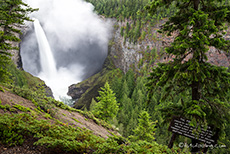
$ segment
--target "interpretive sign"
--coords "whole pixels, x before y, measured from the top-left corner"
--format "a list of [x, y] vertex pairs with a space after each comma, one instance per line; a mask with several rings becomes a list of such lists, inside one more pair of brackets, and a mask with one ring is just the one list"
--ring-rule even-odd
[[184, 118], [178, 117], [174, 117], [171, 122], [169, 127], [169, 131], [172, 131], [174, 133], [188, 137], [192, 139], [195, 139], [202, 142], [207, 143], [205, 144], [209, 145], [213, 144], [212, 145], [216, 144], [216, 142], [218, 138], [218, 134], [213, 132], [212, 128], [209, 125], [208, 128], [206, 130], [203, 128], [201, 128], [201, 132], [200, 132], [199, 136], [194, 135], [192, 131], [194, 130], [194, 127], [193, 127], [189, 125], [190, 122], [191, 121]]

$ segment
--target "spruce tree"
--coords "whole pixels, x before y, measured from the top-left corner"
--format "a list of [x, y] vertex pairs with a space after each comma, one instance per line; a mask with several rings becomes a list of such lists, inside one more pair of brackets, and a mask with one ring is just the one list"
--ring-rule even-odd
[[156, 127], [155, 129], [156, 123], [158, 121], [152, 122], [150, 119], [150, 117], [147, 111], [142, 111], [140, 114], [140, 116], [138, 120], [138, 124], [137, 128], [133, 130], [134, 134], [134, 135], [128, 137], [133, 141], [143, 140], [149, 142], [153, 142], [155, 139], [154, 134], [155, 136]]
[[169, 96], [182, 96], [180, 103], [171, 102], [163, 110], [169, 119], [174, 115], [182, 116], [191, 120], [191, 124], [198, 128], [202, 125], [209, 125], [213, 126], [214, 130], [219, 130], [223, 133], [226, 123], [230, 120], [228, 99], [226, 101], [226, 96], [230, 88], [230, 75], [227, 71], [227, 68], [213, 65], [207, 62], [208, 61], [207, 52], [209, 51], [209, 47], [215, 47], [218, 52], [227, 52], [230, 46], [230, 42], [224, 38], [226, 28], [225, 24], [230, 22], [230, 5], [222, 5], [225, 0], [154, 0], [150, 5], [146, 7], [152, 15], [161, 7], [168, 7], [174, 4], [178, 8], [178, 12], [167, 21], [162, 27], [161, 31], [169, 35], [176, 33], [177, 35], [171, 45], [165, 49], [166, 53], [174, 59], [166, 63], [159, 63], [158, 66], [153, 68], [148, 78], [148, 82], [147, 86], [149, 91], [149, 98], [153, 95], [155, 88], [163, 88], [164, 94], [163, 100], [171, 101]]
[[98, 95], [97, 99], [99, 102], [95, 104], [92, 108], [92, 111], [95, 116], [106, 121], [107, 121], [115, 117], [117, 114], [119, 107], [117, 102], [116, 99], [115, 95], [111, 89], [107, 81], [104, 86], [104, 87], [101, 88], [101, 91], [99, 91], [99, 97]]
[[7, 71], [6, 66], [9, 65], [10, 61], [10, 57], [11, 55], [10, 50], [17, 49], [19, 49], [11, 44], [14, 42], [19, 42], [20, 40], [18, 36], [21, 32], [20, 28], [24, 23], [24, 21], [31, 21], [31, 19], [26, 15], [38, 9], [33, 9], [26, 4], [21, 1], [23, 0], [1, 0], [0, 3], [0, 81], [2, 82], [7, 80], [9, 74]]
[[133, 70], [129, 69], [127, 73], [125, 74], [125, 78], [127, 83], [128, 89], [129, 90], [128, 97], [131, 97], [133, 91], [135, 86], [135, 76]]
[[129, 135], [130, 131], [130, 130], [126, 128], [128, 127], [131, 117], [130, 119], [131, 113], [131, 112], [133, 109], [132, 103], [130, 98], [126, 95], [128, 94], [123, 94], [123, 95], [120, 101], [120, 110], [118, 115], [117, 116], [117, 117], [119, 121], [119, 123], [123, 124], [124, 129], [122, 133], [123, 136], [127, 137]]

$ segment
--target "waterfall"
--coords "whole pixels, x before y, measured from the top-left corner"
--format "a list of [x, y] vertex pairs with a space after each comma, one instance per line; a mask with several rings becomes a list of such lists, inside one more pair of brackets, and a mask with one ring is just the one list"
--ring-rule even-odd
[[102, 68], [104, 61], [107, 56], [108, 47], [108, 43], [110, 35], [110, 27], [112, 27], [110, 20], [104, 20], [94, 13], [94, 9], [93, 5], [83, 0], [68, 0], [68, 2], [64, 0], [23, 0], [29, 5], [34, 8], [39, 8], [39, 11], [32, 13], [30, 16], [36, 18], [33, 27], [28, 21], [28, 30], [23, 39], [20, 47], [23, 66], [24, 70], [45, 81], [46, 85], [51, 88], [54, 98], [60, 100], [60, 98], [67, 97], [68, 87], [73, 84], [75, 84], [91, 76], [96, 73]]
[[[39, 48], [41, 71], [38, 75], [38, 77], [45, 81], [46, 85], [50, 87], [53, 93], [54, 98], [58, 100], [62, 98], [71, 98], [67, 96], [68, 86], [74, 83], [77, 83], [81, 80], [74, 75], [72, 70], [71, 69], [71, 68], [60, 67], [58, 70], [56, 67], [56, 63], [48, 41], [44, 31], [40, 24], [38, 19], [34, 19], [34, 25], [35, 33], [37, 40], [37, 41]], [[81, 67], [78, 67], [80, 71], [81, 71]]]
[[39, 20], [38, 19], [34, 19], [34, 27], [37, 40], [39, 48], [40, 58], [40, 62], [42, 70], [42, 73], [46, 75], [47, 77], [56, 76], [57, 71], [56, 68], [56, 64], [54, 59], [53, 54], [49, 45], [49, 43], [46, 36], [44, 31], [40, 24]]

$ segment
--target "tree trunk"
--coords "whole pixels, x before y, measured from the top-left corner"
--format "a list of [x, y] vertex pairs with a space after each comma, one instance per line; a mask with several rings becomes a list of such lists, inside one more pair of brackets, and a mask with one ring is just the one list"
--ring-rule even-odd
[[171, 149], [173, 146], [175, 140], [177, 136], [176, 133], [173, 133], [170, 140], [168, 147], [169, 148]]
[[[192, 100], [197, 100], [197, 102], [200, 98], [199, 91], [199, 82], [193, 81], [191, 86], [192, 88]], [[193, 80], [195, 80], [194, 78]]]
[[198, 10], [199, 6], [200, 0], [194, 0], [194, 9], [197, 10]]

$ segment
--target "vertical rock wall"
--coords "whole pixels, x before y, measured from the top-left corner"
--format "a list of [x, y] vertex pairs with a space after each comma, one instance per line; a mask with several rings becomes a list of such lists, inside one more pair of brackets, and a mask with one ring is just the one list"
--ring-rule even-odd
[[[116, 68], [120, 68], [125, 74], [127, 72], [131, 65], [135, 65], [136, 69], [139, 61], [143, 56], [143, 52], [151, 52], [152, 49], [155, 48], [160, 57], [154, 62], [167, 62], [168, 60], [172, 60], [172, 57], [161, 54], [165, 47], [170, 45], [170, 43], [174, 40], [175, 34], [169, 37], [163, 36], [157, 32], [161, 24], [162, 24], [166, 21], [162, 21], [154, 26], [151, 30], [151, 34], [147, 32], [147, 27], [144, 28], [147, 34], [145, 39], [143, 40], [138, 40], [137, 43], [131, 43], [130, 44], [129, 39], [124, 40], [124, 36], [123, 38], [120, 33], [121, 26], [125, 26], [127, 22], [131, 22], [130, 21], [120, 22], [114, 21], [114, 28], [112, 40], [110, 42], [110, 48], [109, 55], [113, 62]], [[211, 47], [208, 53], [207, 54], [209, 60], [207, 61], [215, 65], [228, 67], [229, 65], [230, 54], [224, 53], [223, 51], [219, 51], [212, 47]], [[224, 37], [227, 39], [230, 38], [230, 33]]]

